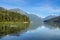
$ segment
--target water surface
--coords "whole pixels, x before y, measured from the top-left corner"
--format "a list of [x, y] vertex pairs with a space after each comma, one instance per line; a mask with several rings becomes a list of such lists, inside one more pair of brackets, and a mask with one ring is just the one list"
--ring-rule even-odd
[[34, 25], [34, 23], [30, 24], [30, 25], [28, 28], [26, 27], [25, 26], [29, 25], [28, 24], [24, 24], [25, 29], [24, 27], [24, 31], [20, 32], [22, 31], [18, 31], [18, 33], [17, 33], [13, 34], [15, 33], [11, 34], [8, 34], [4, 36], [0, 37], [0, 40], [60, 40], [60, 27], [59, 23], [54, 24], [52, 23], [53, 24], [47, 23], [46, 23], [38, 25]]

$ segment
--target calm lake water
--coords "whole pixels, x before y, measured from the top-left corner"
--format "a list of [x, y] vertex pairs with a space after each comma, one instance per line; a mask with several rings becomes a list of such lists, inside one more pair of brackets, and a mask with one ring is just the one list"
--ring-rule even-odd
[[[30, 25], [25, 31], [17, 33], [18, 34], [12, 34], [8, 35], [10, 34], [0, 37], [0, 40], [60, 40], [60, 27], [59, 23], [57, 24], [47, 24], [49, 23], [40, 24], [40, 25], [32, 23], [31, 25], [30, 23]], [[25, 26], [26, 26], [26, 25], [25, 24]]]

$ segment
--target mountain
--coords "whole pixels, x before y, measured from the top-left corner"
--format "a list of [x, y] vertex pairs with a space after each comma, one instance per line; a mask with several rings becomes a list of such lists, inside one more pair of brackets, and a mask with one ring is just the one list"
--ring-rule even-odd
[[14, 8], [12, 9], [8, 9], [11, 11], [16, 12], [22, 14], [22, 15], [26, 13], [26, 12], [18, 8]]
[[46, 17], [42, 20], [45, 22], [46, 21], [54, 18], [58, 16], [52, 15], [50, 15]]
[[15, 12], [11, 10], [11, 11], [6, 9], [2, 7], [0, 7], [0, 22], [3, 21], [21, 21], [19, 22], [29, 21], [29, 17], [28, 17], [25, 15], [23, 14], [22, 16], [21, 12], [17, 13], [19, 12]]
[[31, 23], [30, 24], [30, 28], [28, 29], [32, 30], [38, 28], [40, 26], [42, 26], [42, 18], [34, 14], [27, 14], [27, 15], [29, 18]]
[[29, 17], [30, 21], [35, 23], [39, 23], [43, 20], [40, 20], [43, 18], [36, 16], [38, 15], [33, 14], [29, 14], [25, 12], [18, 8], [14, 8], [16, 9], [9, 9], [12, 11], [17, 12], [23, 14], [24, 14]]
[[57, 16], [44, 20], [44, 22], [55, 23], [60, 22], [60, 16]]
[[39, 22], [37, 21], [41, 22], [42, 20], [41, 19], [43, 18], [36, 16], [38, 15], [32, 14], [28, 14], [28, 15], [30, 19], [30, 21], [35, 22]]
[[12, 11], [17, 12], [21, 14], [23, 14], [29, 17], [29, 19], [32, 25], [33, 22], [34, 25], [33, 26], [39, 25], [37, 26], [39, 26], [41, 22], [42, 24], [42, 18], [34, 14], [29, 14], [24, 11], [20, 10], [22, 9], [16, 8], [14, 9], [9, 9]]
[[44, 20], [48, 20], [57, 16], [53, 15], [50, 15], [46, 17], [45, 16]]

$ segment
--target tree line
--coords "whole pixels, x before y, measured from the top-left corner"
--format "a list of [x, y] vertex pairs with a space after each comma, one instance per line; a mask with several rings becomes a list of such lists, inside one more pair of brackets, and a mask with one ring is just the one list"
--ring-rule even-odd
[[23, 22], [29, 21], [29, 17], [28, 16], [21, 13], [11, 11], [6, 9], [2, 7], [0, 7], [0, 22], [5, 21], [16, 21], [14, 22], [18, 21]]

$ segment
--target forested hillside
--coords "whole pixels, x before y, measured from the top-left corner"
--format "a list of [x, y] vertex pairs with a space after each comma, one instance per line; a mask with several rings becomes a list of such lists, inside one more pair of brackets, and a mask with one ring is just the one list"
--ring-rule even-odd
[[29, 17], [23, 14], [22, 16], [22, 13], [15, 12], [5, 9], [1, 7], [0, 8], [0, 22], [5, 21], [3, 22], [7, 21], [11, 21], [18, 22], [16, 21], [24, 22], [29, 21]]

